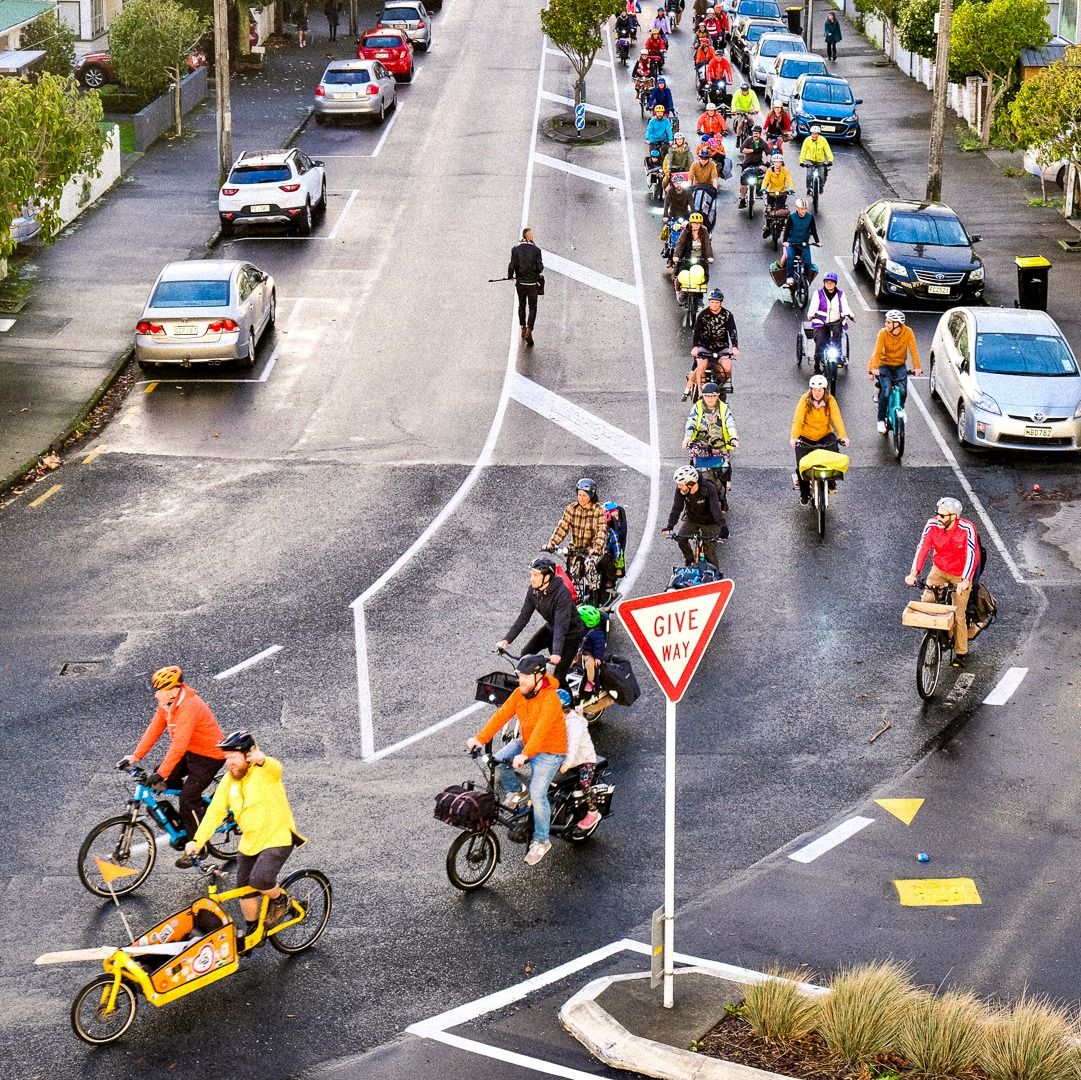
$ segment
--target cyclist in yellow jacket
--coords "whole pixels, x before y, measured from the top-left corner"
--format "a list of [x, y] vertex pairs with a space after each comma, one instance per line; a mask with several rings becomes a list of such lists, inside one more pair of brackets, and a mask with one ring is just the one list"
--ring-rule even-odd
[[824, 190], [829, 168], [833, 166], [834, 160], [832, 150], [827, 140], [822, 136], [818, 125], [813, 125], [810, 130], [810, 135], [804, 141], [801, 148], [799, 160], [799, 165], [805, 168], [807, 179], [807, 192], [811, 195], [811, 178], [814, 170], [819, 174], [819, 190]]

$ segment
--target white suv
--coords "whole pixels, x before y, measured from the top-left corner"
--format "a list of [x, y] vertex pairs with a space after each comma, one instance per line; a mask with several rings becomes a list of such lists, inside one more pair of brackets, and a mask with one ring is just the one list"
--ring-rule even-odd
[[324, 162], [310, 158], [295, 148], [282, 150], [250, 151], [242, 153], [232, 166], [228, 177], [219, 192], [218, 207], [222, 235], [229, 236], [237, 225], [267, 224], [291, 224], [302, 235], [310, 234], [314, 217], [326, 212], [326, 180]]

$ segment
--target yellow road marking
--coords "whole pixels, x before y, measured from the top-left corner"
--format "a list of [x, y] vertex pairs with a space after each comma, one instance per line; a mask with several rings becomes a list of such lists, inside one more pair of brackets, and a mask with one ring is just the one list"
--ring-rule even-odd
[[150, 394], [155, 390], [159, 384], [156, 381], [148, 383], [145, 389], [144, 394]]
[[55, 484], [40, 496], [28, 504], [30, 508], [35, 508], [39, 506], [56, 493], [61, 490], [62, 484]]
[[909, 798], [907, 799], [877, 799], [873, 801], [883, 809], [903, 822], [906, 826], [910, 824], [925, 801], [923, 798]]
[[982, 901], [974, 880], [967, 878], [954, 878], [950, 879], [917, 879], [895, 880], [894, 884], [897, 889], [901, 905], [910, 907], [965, 905], [981, 905]]
[[90, 464], [108, 448], [104, 445], [100, 445], [93, 450], [83, 459], [82, 464]]

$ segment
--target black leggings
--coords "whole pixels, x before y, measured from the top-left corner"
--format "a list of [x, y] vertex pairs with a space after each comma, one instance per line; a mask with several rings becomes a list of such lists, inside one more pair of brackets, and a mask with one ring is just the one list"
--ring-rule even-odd
[[223, 759], [211, 758], [189, 752], [184, 754], [169, 776], [165, 778], [166, 786], [171, 789], [180, 789], [179, 808], [180, 819], [189, 839], [193, 837], [204, 812], [202, 793], [210, 784], [222, 766]]
[[[573, 637], [570, 632], [566, 635], [560, 661], [554, 670], [554, 675], [561, 685], [565, 683], [567, 673], [581, 647], [584, 636], [584, 626], [575, 615], [575, 619], [582, 628], [583, 632]], [[552, 644], [552, 627], [546, 624], [532, 636], [522, 648], [522, 655], [529, 655], [538, 653], [544, 650], [551, 650]]]
[[531, 331], [534, 327], [537, 309], [538, 285], [525, 285], [516, 283], [516, 288], [518, 299], [518, 318], [521, 326], [527, 326]]

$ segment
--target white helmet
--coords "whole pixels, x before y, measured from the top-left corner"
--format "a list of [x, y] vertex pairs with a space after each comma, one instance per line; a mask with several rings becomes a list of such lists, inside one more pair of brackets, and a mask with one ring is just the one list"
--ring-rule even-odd
[[810, 389], [814, 389], [817, 388], [827, 390], [829, 385], [827, 378], [823, 375], [817, 374], [810, 377], [809, 384]]
[[798, 198], [795, 203], [796, 209], [807, 209], [807, 203], [806, 199], [802, 198]]
[[675, 484], [696, 484], [699, 479], [699, 474], [697, 469], [690, 465], [684, 465], [676, 469], [673, 477]]
[[963, 509], [962, 503], [958, 499], [951, 497], [944, 497], [939, 499], [936, 505], [936, 510], [940, 513], [946, 513], [959, 518]]
[[885, 321], [891, 321], [896, 323], [903, 324], [906, 322], [906, 317], [904, 312], [898, 309], [890, 309], [885, 316]]

